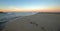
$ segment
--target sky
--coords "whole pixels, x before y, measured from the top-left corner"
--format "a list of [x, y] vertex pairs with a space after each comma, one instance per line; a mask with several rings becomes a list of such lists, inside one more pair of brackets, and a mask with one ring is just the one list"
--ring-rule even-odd
[[60, 10], [59, 7], [60, 9], [60, 0], [0, 0], [0, 9], [3, 10], [8, 10], [13, 11], [11, 10], [17, 11], [21, 10], [22, 11], [28, 11], [31, 10], [29, 11], [34, 10], [45, 10], [43, 9], [48, 10], [46, 9], [51, 10]]

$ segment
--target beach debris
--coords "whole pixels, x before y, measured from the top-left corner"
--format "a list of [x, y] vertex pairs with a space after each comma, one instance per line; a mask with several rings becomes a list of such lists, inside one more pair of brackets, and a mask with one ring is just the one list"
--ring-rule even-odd
[[40, 28], [43, 30], [45, 30], [45, 28], [43, 27]]
[[37, 26], [39, 25], [34, 22], [30, 22], [30, 24], [33, 24]]

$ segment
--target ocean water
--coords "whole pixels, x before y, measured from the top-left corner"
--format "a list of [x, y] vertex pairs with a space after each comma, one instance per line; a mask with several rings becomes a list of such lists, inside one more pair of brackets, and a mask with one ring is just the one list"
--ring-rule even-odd
[[23, 16], [21, 17], [26, 16], [33, 15], [37, 13], [38, 12], [6, 12], [4, 13], [0, 13], [0, 22], [3, 21], [5, 21], [6, 19], [6, 21], [10, 19], [11, 21], [11, 18], [16, 17]]
[[11, 14], [17, 16], [27, 16], [32, 15], [38, 13], [36, 12], [8, 12], [8, 14]]

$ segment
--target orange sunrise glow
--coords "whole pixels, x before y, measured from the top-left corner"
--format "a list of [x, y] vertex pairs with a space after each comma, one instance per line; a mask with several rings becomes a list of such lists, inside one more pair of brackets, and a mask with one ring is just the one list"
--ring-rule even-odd
[[60, 8], [38, 8], [32, 9], [34, 8], [30, 9], [20, 9], [17, 8], [13, 9], [8, 9], [2, 10], [1, 8], [0, 12], [60, 12]]

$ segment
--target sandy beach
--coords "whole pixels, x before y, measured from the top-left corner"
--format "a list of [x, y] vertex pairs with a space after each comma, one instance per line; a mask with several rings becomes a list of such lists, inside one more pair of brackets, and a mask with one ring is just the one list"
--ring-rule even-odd
[[38, 13], [34, 15], [33, 15], [20, 18], [15, 19], [10, 22], [8, 22], [4, 29], [1, 31], [59, 31], [60, 29], [60, 14], [48, 14], [42, 13], [44, 14]]

